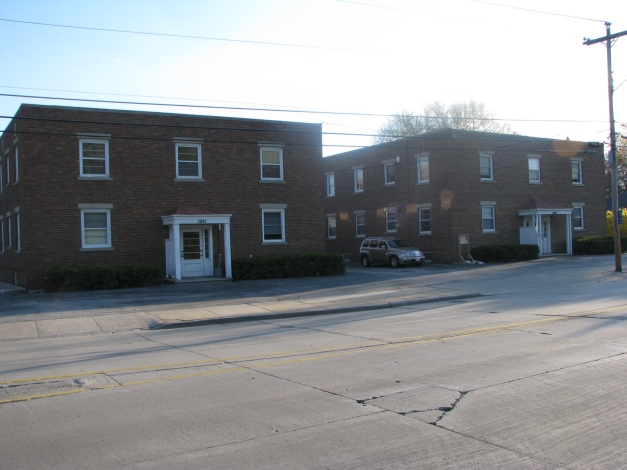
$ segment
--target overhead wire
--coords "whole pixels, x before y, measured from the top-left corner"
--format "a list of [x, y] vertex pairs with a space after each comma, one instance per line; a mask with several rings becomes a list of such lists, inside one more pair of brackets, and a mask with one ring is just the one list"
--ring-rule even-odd
[[375, 51], [371, 51], [323, 46], [263, 41], [213, 37], [154, 32], [107, 28], [93, 27], [39, 22], [1, 18], [0, 21], [4, 22], [22, 24], [51, 27], [81, 30], [97, 31], [104, 32], [167, 37], [202, 40], [217, 41], [263, 45], [299, 48], [317, 49], [322, 50], [351, 52], [370, 53], [376, 53]]
[[[141, 106], [156, 106], [186, 108], [214, 109], [223, 110], [246, 111], [273, 112], [307, 114], [338, 115], [351, 116], [374, 117], [383, 117], [394, 118], [396, 114], [369, 113], [361, 112], [330, 111], [318, 110], [264, 108], [203, 105], [172, 103], [165, 103], [115, 100], [103, 100], [87, 98], [56, 97], [52, 96], [31, 95], [0, 93], [0, 96], [34, 99], [79, 102], [88, 102], [110, 104], [119, 104]], [[518, 118], [481, 118], [481, 120], [486, 121], [527, 122], [550, 122], [573, 123], [599, 123], [605, 121], [587, 120], [522, 119]], [[419, 118], [439, 118], [436, 116], [412, 115], [408, 117]], [[476, 117], [461, 117], [455, 119], [466, 120], [477, 120]]]

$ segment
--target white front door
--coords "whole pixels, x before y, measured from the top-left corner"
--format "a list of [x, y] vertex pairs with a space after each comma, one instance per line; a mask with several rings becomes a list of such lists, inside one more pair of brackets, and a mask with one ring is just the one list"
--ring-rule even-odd
[[203, 230], [197, 229], [183, 229], [181, 232], [181, 265], [182, 277], [199, 277], [204, 275], [204, 269]]
[[550, 216], [541, 216], [541, 229], [540, 233], [541, 239], [541, 248], [542, 254], [551, 254], [551, 237], [550, 220]]

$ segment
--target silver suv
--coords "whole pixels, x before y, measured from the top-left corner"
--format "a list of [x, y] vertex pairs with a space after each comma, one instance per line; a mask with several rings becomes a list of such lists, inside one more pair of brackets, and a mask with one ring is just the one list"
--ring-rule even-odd
[[397, 267], [404, 264], [413, 264], [420, 266], [425, 259], [424, 254], [419, 250], [403, 240], [387, 236], [382, 237], [370, 237], [363, 240], [360, 250], [360, 260], [362, 265], [366, 267], [374, 263], [386, 263], [393, 267]]

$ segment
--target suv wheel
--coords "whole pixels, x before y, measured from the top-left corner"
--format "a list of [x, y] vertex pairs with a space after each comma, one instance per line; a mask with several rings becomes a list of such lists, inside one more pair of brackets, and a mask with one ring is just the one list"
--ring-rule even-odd
[[361, 258], [361, 264], [365, 267], [367, 267], [371, 265], [370, 261], [366, 255], [363, 255]]
[[390, 263], [391, 267], [396, 268], [399, 266], [399, 261], [397, 257], [395, 256], [391, 256], [389, 260], [389, 265]]

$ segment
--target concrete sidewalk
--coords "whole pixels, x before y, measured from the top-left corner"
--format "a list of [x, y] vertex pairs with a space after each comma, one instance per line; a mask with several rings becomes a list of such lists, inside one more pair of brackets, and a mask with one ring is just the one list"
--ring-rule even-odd
[[[195, 292], [201, 289], [205, 298], [213, 291], [234, 290], [229, 299], [182, 299], [183, 292], [169, 291], [168, 287], [137, 289], [132, 292], [124, 291], [42, 294], [10, 293], [2, 296], [2, 308], [6, 310], [13, 306], [16, 313], [3, 313], [0, 319], [0, 341], [18, 340], [78, 335], [110, 333], [133, 330], [164, 329], [247, 321], [258, 321], [303, 316], [344, 313], [365, 310], [383, 309], [442, 301], [449, 301], [479, 296], [479, 293], [458, 289], [433, 289], [410, 282], [385, 283], [374, 288], [372, 283], [359, 282], [346, 286], [347, 277], [342, 276], [335, 280], [334, 287], [321, 287], [322, 283], [334, 281], [316, 278], [307, 280], [276, 280], [275, 284], [283, 283], [285, 292], [293, 285], [295, 292], [282, 295], [250, 295], [256, 286], [267, 289], [268, 282], [250, 280], [245, 283], [212, 283], [203, 287], [194, 286]], [[125, 297], [138, 299], [129, 306], [127, 302], [111, 300]], [[173, 301], [172, 293], [179, 296]], [[142, 306], [141, 298], [147, 299]]]

